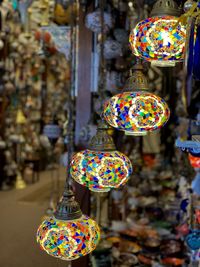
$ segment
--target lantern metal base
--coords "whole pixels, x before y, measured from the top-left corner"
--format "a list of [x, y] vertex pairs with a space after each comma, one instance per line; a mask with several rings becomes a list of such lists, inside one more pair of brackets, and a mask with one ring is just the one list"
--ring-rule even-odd
[[176, 61], [164, 61], [154, 60], [152, 61], [151, 62], [151, 66], [164, 67], [174, 67], [176, 64], [176, 62], [181, 62], [179, 61], [174, 62]]
[[111, 190], [109, 188], [105, 189], [107, 188], [103, 189], [91, 189], [90, 187], [90, 191], [98, 193], [102, 193], [101, 192], [103, 193], [108, 192]]
[[147, 132], [131, 132], [125, 131], [125, 135], [130, 136], [146, 136], [147, 134]]

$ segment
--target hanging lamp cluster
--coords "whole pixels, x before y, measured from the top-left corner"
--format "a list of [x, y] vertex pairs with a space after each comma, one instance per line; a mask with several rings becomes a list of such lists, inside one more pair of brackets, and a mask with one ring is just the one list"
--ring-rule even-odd
[[154, 5], [151, 15], [151, 17], [139, 22], [136, 26], [132, 31], [129, 39], [131, 47], [133, 54], [146, 60], [151, 62], [152, 64], [160, 66], [174, 66], [176, 62], [183, 61], [184, 57], [185, 44], [186, 38], [186, 27], [182, 23], [178, 23], [178, 19], [180, 14], [180, 10], [177, 4], [172, 0], [158, 0]]
[[[96, 247], [100, 238], [100, 232], [98, 224], [87, 216], [83, 215], [78, 204], [75, 200], [73, 192], [69, 188], [69, 177], [71, 177], [80, 184], [87, 187], [92, 191], [99, 192], [107, 192], [113, 188], [118, 188], [126, 183], [132, 172], [132, 166], [130, 161], [127, 156], [116, 150], [112, 137], [108, 133], [109, 127], [103, 120], [99, 122], [96, 135], [92, 139], [90, 143], [89, 149], [75, 153], [71, 160], [71, 147], [73, 140], [71, 140], [69, 130], [68, 145], [68, 177], [63, 196], [53, 216], [42, 222], [37, 231], [37, 240], [43, 250], [55, 257], [65, 260], [73, 260], [92, 252]], [[158, 129], [165, 125], [169, 118], [170, 112], [168, 105], [163, 99], [149, 92], [148, 82], [143, 72], [143, 66], [138, 62], [131, 71], [131, 75], [126, 84], [122, 93], [117, 95], [106, 101], [103, 110], [103, 116], [107, 123], [113, 127], [132, 135], [144, 135], [150, 132]], [[186, 31], [185, 27], [180, 23], [178, 23], [179, 9], [173, 0], [158, 0], [154, 6], [152, 13], [152, 17], [140, 22], [132, 32], [130, 36], [130, 42], [133, 53], [137, 56], [160, 66], [171, 66], [178, 62], [183, 60], [184, 54]], [[104, 19], [102, 6], [101, 13], [101, 25], [103, 34]], [[103, 41], [101, 54], [103, 55]]]

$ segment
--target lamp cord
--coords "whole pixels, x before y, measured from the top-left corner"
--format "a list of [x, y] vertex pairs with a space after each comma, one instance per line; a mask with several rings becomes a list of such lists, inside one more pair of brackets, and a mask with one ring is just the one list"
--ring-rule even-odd
[[77, 1], [75, 6], [73, 0], [70, 0], [70, 4], [72, 7], [71, 17], [70, 28], [70, 41], [71, 39], [70, 48], [70, 63], [69, 61], [70, 69], [70, 89], [68, 93], [68, 109], [67, 116], [68, 114], [67, 133], [66, 135], [67, 139], [67, 151], [68, 155], [67, 160], [66, 181], [65, 183], [64, 190], [65, 192], [71, 189], [70, 180], [71, 182], [70, 171], [70, 165], [71, 159], [74, 149], [74, 121], [73, 121], [75, 109], [74, 111], [74, 98], [73, 100], [75, 85], [75, 64], [74, 57], [75, 41], [76, 31], [75, 26], [76, 28], [76, 22], [75, 20], [76, 16], [74, 15], [76, 11], [74, 11], [74, 5], [76, 9], [77, 3]]
[[103, 92], [105, 84], [105, 78], [106, 70], [105, 66], [104, 49], [105, 40], [104, 25], [105, 27], [104, 18], [104, 4], [105, 6], [104, 0], [100, 0], [100, 9], [101, 27], [101, 31], [100, 48], [100, 68], [99, 85], [99, 94], [101, 102], [101, 111], [103, 110], [103, 106], [104, 94]]

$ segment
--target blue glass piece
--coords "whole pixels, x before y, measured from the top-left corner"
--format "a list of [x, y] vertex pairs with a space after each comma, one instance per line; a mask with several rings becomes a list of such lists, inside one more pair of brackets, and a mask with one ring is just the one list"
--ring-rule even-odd
[[184, 199], [181, 203], [180, 205], [181, 209], [185, 212], [187, 212], [187, 208], [189, 203], [189, 199]]
[[187, 65], [187, 73], [188, 77], [191, 77], [192, 75], [193, 66], [194, 54], [194, 19], [191, 23], [191, 28], [189, 42], [188, 54]]
[[193, 73], [194, 77], [196, 80], [200, 80], [200, 25], [198, 25], [197, 30], [196, 36], [196, 40], [194, 48], [194, 56]]
[[192, 230], [190, 234], [188, 234], [186, 238], [186, 242], [188, 246], [191, 250], [196, 250], [200, 249], [200, 230]]
[[193, 192], [200, 196], [200, 173], [198, 172], [196, 176], [195, 177], [195, 178], [192, 183], [192, 186]]

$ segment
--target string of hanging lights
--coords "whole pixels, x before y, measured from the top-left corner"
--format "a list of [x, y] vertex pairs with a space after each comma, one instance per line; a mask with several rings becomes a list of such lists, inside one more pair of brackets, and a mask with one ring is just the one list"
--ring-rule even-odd
[[[116, 150], [112, 137], [108, 134], [109, 126], [103, 120], [99, 122], [96, 135], [92, 138], [88, 149], [79, 152], [74, 155], [71, 162], [71, 174], [75, 181], [87, 187], [91, 190], [97, 192], [107, 192], [113, 188], [117, 188], [126, 183], [128, 179], [132, 172], [132, 166], [130, 161], [127, 156]], [[105, 84], [105, 74], [104, 43], [104, 1], [100, 1], [101, 13], [101, 30], [100, 71], [99, 87], [101, 103], [103, 103], [104, 96], [103, 95], [103, 91]]]
[[[70, 162], [73, 151], [74, 138], [73, 131], [73, 113], [74, 115], [73, 101], [70, 92], [69, 94], [69, 111], [68, 118], [69, 116], [67, 131], [67, 144], [68, 154], [67, 175], [63, 195], [53, 215], [42, 222], [38, 228], [37, 233], [37, 241], [40, 245], [41, 249], [50, 255], [59, 259], [69, 261], [77, 259], [90, 253], [96, 248], [100, 238], [100, 230], [97, 223], [89, 217], [83, 214], [82, 213], [79, 205], [75, 198], [74, 194], [70, 186]], [[73, 37], [71, 40], [71, 68], [73, 68], [72, 62], [73, 44]], [[72, 91], [73, 93], [74, 79], [74, 75], [71, 75], [71, 81]], [[70, 31], [74, 30], [73, 24]], [[70, 36], [74, 36], [73, 32]]]

